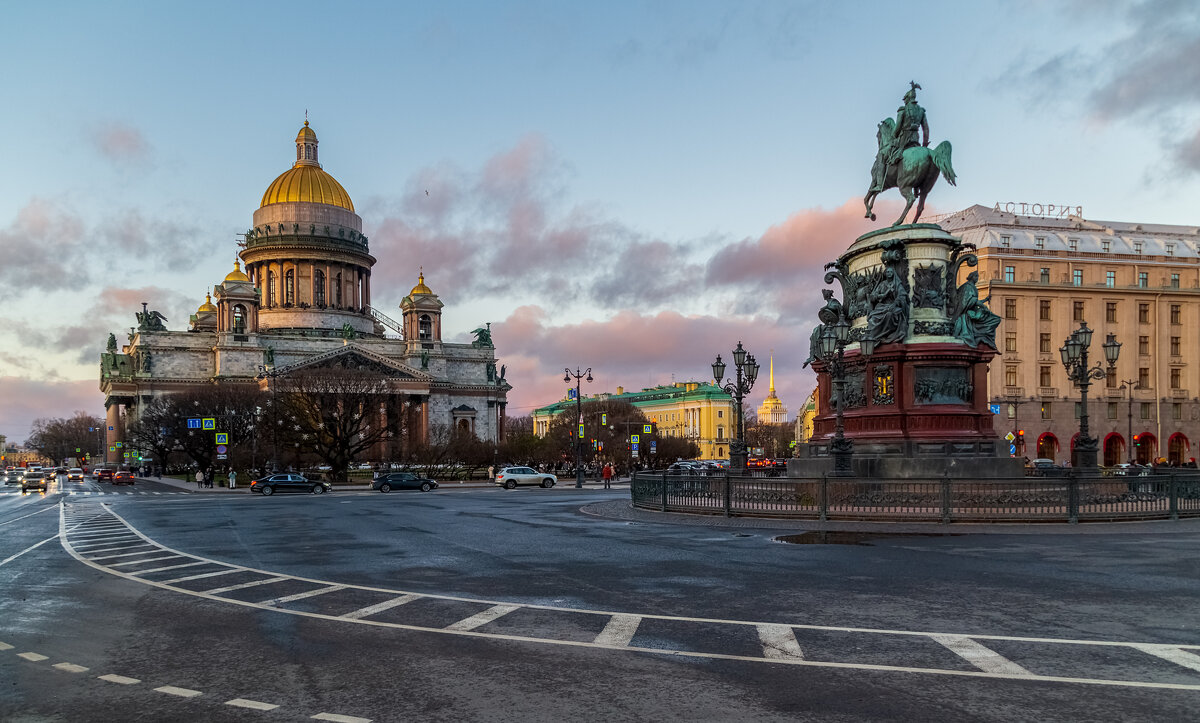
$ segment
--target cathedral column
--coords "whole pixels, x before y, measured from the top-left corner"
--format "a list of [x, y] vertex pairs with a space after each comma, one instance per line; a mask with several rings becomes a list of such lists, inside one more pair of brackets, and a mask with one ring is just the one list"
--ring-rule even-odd
[[123, 430], [121, 425], [120, 406], [117, 402], [110, 402], [106, 408], [106, 448], [104, 456], [107, 463], [114, 464], [120, 460], [123, 448], [115, 448], [116, 443], [123, 442]]
[[499, 414], [498, 418], [497, 435], [496, 442], [504, 442], [506, 439], [505, 427], [506, 411], [506, 402], [500, 402], [498, 405]]
[[420, 444], [427, 444], [428, 440], [429, 424], [429, 397], [425, 396], [420, 404], [419, 427], [418, 432]]
[[365, 276], [364, 283], [365, 284], [364, 288], [365, 294], [364, 305], [370, 305], [370, 272], [368, 271]]

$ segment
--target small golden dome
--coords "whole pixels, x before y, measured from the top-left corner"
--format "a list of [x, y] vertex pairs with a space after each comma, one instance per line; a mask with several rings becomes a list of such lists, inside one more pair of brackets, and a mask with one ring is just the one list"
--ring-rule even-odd
[[420, 272], [418, 284], [411, 289], [410, 296], [421, 294], [428, 295], [432, 295], [433, 293], [429, 287], [425, 285], [424, 281], [423, 272]]
[[347, 192], [331, 175], [314, 165], [298, 164], [277, 177], [270, 185], [262, 197], [260, 208], [274, 203], [303, 202], [317, 203], [340, 207], [354, 212], [354, 206]]
[[211, 294], [206, 294], [206, 302], [199, 306], [197, 310], [197, 315], [205, 313], [212, 313], [218, 311], [217, 307], [211, 303]]
[[226, 276], [224, 280], [226, 282], [250, 282], [250, 279], [241, 271], [239, 262], [235, 259], [235, 269]]
[[296, 140], [298, 142], [302, 142], [306, 140], [316, 140], [316, 134], [309, 126], [309, 122], [305, 120], [304, 125], [298, 133]]

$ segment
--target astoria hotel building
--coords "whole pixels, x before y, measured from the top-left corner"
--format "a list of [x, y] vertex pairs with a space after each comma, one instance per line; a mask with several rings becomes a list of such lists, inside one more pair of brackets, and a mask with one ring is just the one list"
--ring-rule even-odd
[[1111, 332], [1123, 346], [1116, 367], [1089, 388], [1089, 432], [1100, 441], [1101, 464], [1112, 465], [1133, 459], [1146, 464], [1160, 457], [1181, 465], [1200, 455], [1194, 447], [1200, 437], [1200, 227], [1096, 221], [1073, 215], [1043, 217], [1022, 215], [977, 205], [939, 220], [941, 227], [977, 247], [980, 298], [991, 296], [990, 307], [1003, 318], [996, 337], [999, 354], [991, 363], [987, 394], [1000, 413], [995, 427], [1002, 434], [1013, 431], [1018, 456], [1071, 460], [1080, 417], [1080, 391], [1068, 380], [1058, 350], [1083, 321], [1094, 331], [1089, 361], [1105, 366], [1101, 345]]

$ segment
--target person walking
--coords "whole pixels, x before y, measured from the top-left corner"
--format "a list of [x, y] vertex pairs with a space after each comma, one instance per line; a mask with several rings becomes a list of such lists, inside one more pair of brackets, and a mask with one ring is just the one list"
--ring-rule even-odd
[[204, 480], [204, 474], [202, 470], [198, 469], [195, 475], [195, 480], [198, 488], [202, 488]]
[[603, 468], [602, 471], [603, 484], [605, 489], [610, 489], [613, 475], [613, 469], [610, 463], [606, 463]]
[[495, 469], [494, 465], [488, 466], [488, 473], [489, 483], [495, 483]]
[[231, 467], [228, 476], [228, 485], [231, 490], [236, 488], [237, 474]]

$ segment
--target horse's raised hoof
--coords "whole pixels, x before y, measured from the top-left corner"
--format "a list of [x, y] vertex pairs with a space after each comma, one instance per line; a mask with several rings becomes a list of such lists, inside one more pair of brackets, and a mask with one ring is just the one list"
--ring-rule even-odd
[[869, 217], [870, 217], [870, 220], [875, 221], [876, 219], [876, 214], [872, 213], [871, 213]]

